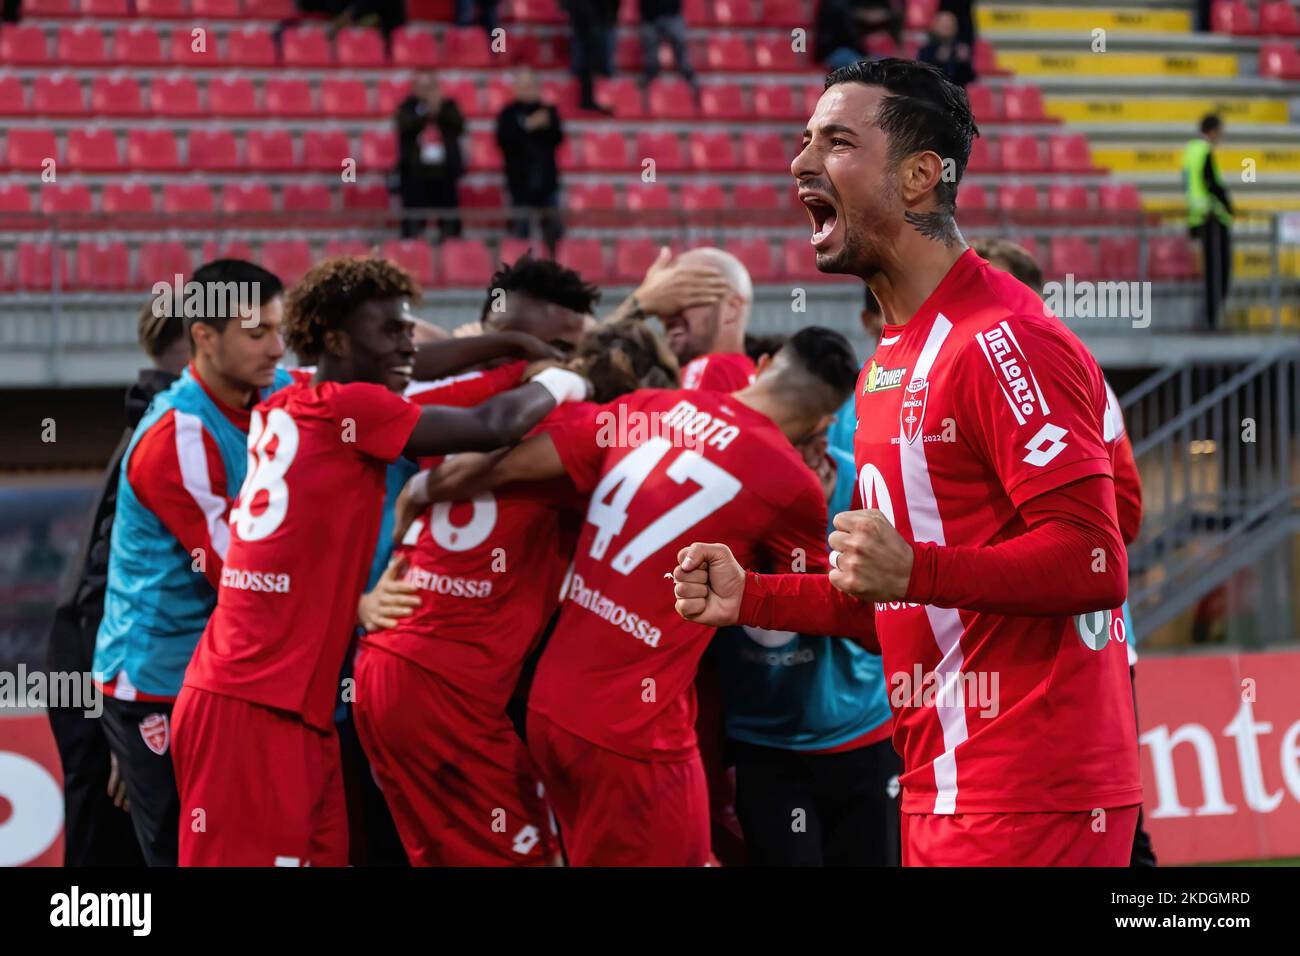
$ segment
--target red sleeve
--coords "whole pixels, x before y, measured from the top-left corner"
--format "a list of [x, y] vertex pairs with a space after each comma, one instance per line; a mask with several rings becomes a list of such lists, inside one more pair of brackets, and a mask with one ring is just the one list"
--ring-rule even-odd
[[771, 525], [764, 532], [763, 554], [767, 568], [773, 571], [803, 573], [825, 572], [829, 569], [827, 537], [827, 505], [819, 484], [810, 469], [801, 463], [798, 467], [805, 470], [811, 481], [801, 487], [800, 491], [788, 505], [779, 511]]
[[749, 357], [739, 353], [717, 353], [698, 357], [688, 363], [682, 372], [682, 388], [729, 393], [748, 386], [756, 369]]
[[1121, 534], [1125, 544], [1130, 544], [1137, 538], [1140, 531], [1143, 509], [1141, 482], [1130, 441], [1125, 433], [1114, 446], [1114, 468], [1116, 511]]
[[606, 405], [586, 403], [575, 404], [572, 410], [548, 425], [545, 430], [550, 436], [567, 474], [578, 492], [585, 495], [590, 494], [600, 480], [604, 457], [604, 446], [600, 439], [602, 427], [608, 428], [618, 420], [618, 407], [625, 399], [620, 399]]
[[512, 389], [520, 385], [527, 362], [517, 361], [489, 370], [477, 371], [428, 382], [412, 383], [405, 392], [405, 397], [418, 405], [439, 405], [461, 407], [475, 406], [498, 394]]
[[1105, 389], [1098, 366], [1067, 330], [1025, 317], [1013, 317], [994, 324], [974, 336], [955, 368], [962, 406], [972, 413], [964, 416], [959, 429], [994, 470], [1011, 500], [1019, 507], [1032, 498], [1085, 477], [1112, 474], [1111, 457], [1101, 432], [1106, 404]]
[[1022, 505], [1019, 512], [1030, 528], [1026, 532], [996, 545], [980, 547], [940, 546], [928, 541], [913, 544], [914, 562], [905, 600], [923, 604], [1010, 615], [1053, 616], [1119, 608], [1127, 591], [1127, 557], [1116, 518], [1113, 480], [1108, 477], [1094, 476], [1046, 493]]
[[875, 654], [882, 653], [874, 626], [874, 607], [872, 602], [862, 601], [836, 589], [825, 574], [790, 574], [764, 575], [748, 572], [737, 624], [768, 629], [837, 636], [849, 639]]
[[370, 383], [355, 382], [341, 386], [334, 395], [334, 411], [345, 435], [349, 434], [361, 453], [389, 464], [401, 455], [419, 419], [420, 409], [400, 395], [395, 394], [382, 386]]
[[136, 443], [127, 465], [127, 479], [138, 500], [161, 521], [164, 526], [192, 556], [203, 555], [203, 571], [214, 588], [219, 587], [221, 572], [230, 541], [228, 520], [231, 503], [227, 495], [225, 467], [216, 444], [196, 416], [172, 410], [158, 419]]

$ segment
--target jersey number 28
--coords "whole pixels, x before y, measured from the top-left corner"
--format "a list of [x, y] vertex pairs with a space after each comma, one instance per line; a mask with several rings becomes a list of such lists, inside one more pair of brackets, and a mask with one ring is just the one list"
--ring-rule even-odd
[[[248, 466], [246, 478], [240, 490], [236, 507], [231, 510], [230, 521], [240, 538], [245, 541], [260, 540], [272, 534], [284, 520], [288, 506], [288, 487], [284, 479], [298, 449], [299, 432], [291, 416], [284, 409], [272, 408], [264, 420], [261, 411], [254, 410], [251, 415], [248, 443]], [[265, 506], [257, 515], [252, 512], [253, 502], [265, 491]], [[277, 444], [273, 454], [268, 455], [267, 449], [273, 439]]]

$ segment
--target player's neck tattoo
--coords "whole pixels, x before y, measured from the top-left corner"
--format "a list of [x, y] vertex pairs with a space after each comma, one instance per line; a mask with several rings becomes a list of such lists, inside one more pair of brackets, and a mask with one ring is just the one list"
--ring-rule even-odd
[[951, 213], [943, 209], [922, 213], [908, 211], [904, 213], [905, 220], [917, 230], [925, 238], [942, 242], [947, 247], [951, 247], [959, 240], [955, 221]]

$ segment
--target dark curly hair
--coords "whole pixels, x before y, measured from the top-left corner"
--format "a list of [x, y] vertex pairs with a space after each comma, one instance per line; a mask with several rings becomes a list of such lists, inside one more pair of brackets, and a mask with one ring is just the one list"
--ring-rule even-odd
[[644, 388], [678, 388], [680, 373], [678, 362], [662, 340], [640, 320], [624, 319], [615, 322], [601, 324], [584, 335], [576, 354], [576, 366], [592, 383], [595, 402], [605, 403], [634, 390]]
[[419, 286], [407, 272], [389, 260], [372, 257], [338, 257], [325, 260], [313, 267], [290, 291], [285, 301], [283, 327], [286, 344], [300, 356], [316, 358], [324, 353], [325, 333], [329, 330], [343, 328], [348, 319], [366, 302], [400, 298], [418, 301], [421, 294]]
[[591, 313], [602, 295], [597, 286], [584, 280], [579, 273], [552, 260], [535, 257], [526, 252], [511, 264], [502, 264], [490, 279], [480, 317], [483, 322], [488, 318], [496, 290], [516, 291], [543, 302], [551, 303], [581, 314]]

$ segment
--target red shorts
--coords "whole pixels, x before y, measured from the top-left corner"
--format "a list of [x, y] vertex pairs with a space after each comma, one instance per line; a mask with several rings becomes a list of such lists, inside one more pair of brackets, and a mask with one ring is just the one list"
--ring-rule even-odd
[[308, 726], [294, 714], [184, 685], [173, 709], [173, 759], [180, 800], [179, 865], [184, 866], [345, 866], [348, 862], [348, 826], [337, 735]]
[[544, 866], [555, 862], [557, 849], [549, 813], [536, 770], [506, 712], [457, 689], [429, 671], [387, 651], [363, 644], [356, 659], [354, 715], [357, 731], [411, 864], [418, 866]]
[[1096, 811], [1031, 813], [901, 814], [902, 858], [903, 866], [979, 866], [1024, 867], [1073, 866], [1128, 867], [1140, 808], [1135, 805]]
[[710, 858], [710, 818], [708, 792], [703, 766], [698, 754], [686, 761], [672, 763], [637, 760], [610, 751], [569, 732], [533, 710], [528, 711], [528, 747], [535, 760], [560, 823], [561, 838], [571, 866], [705, 866]]

